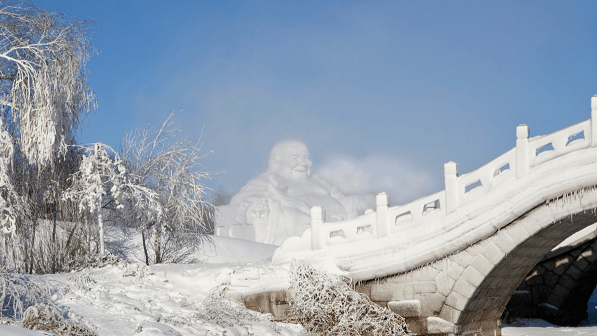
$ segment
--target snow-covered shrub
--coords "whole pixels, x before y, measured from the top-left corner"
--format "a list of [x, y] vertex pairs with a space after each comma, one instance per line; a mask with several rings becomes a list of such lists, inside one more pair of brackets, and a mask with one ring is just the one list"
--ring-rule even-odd
[[228, 286], [223, 285], [213, 290], [212, 290], [195, 313], [194, 318], [198, 319], [210, 324], [216, 324], [223, 328], [230, 327], [235, 325], [243, 327], [247, 326], [252, 322], [259, 322], [269, 315], [262, 315], [248, 309], [242, 305], [227, 299], [223, 299], [224, 293], [228, 290]]
[[78, 290], [85, 292], [89, 291], [90, 290], [90, 286], [96, 282], [96, 281], [91, 278], [90, 276], [84, 274], [80, 274], [78, 275], [74, 275], [68, 278], [67, 280], [75, 286], [76, 286]]
[[150, 267], [140, 263], [135, 263], [131, 264], [128, 264], [125, 269], [123, 273], [123, 277], [132, 277], [132, 282], [138, 286], [142, 286], [144, 281], [151, 275], [153, 274]]
[[64, 319], [55, 307], [42, 304], [31, 306], [25, 311], [22, 325], [23, 327], [31, 330], [46, 331], [51, 331], [59, 335], [70, 336], [97, 336], [97, 334], [90, 330], [84, 325]]
[[148, 128], [129, 133], [123, 142], [121, 154], [123, 162], [130, 174], [136, 178], [135, 183], [150, 188], [158, 194], [158, 200], [162, 212], [156, 216], [150, 216], [152, 207], [146, 203], [136, 203], [130, 208], [128, 221], [129, 225], [141, 232], [146, 264], [168, 262], [184, 262], [203, 243], [211, 243], [208, 233], [208, 224], [213, 213], [213, 205], [205, 198], [206, 190], [202, 180], [209, 178], [210, 174], [198, 170], [202, 167], [199, 160], [210, 154], [199, 141], [184, 139], [173, 141], [174, 134], [180, 131], [172, 128], [171, 115], [154, 134]]
[[159, 216], [162, 208], [157, 201], [158, 194], [149, 188], [137, 183], [131, 178], [118, 154], [110, 147], [102, 143], [96, 143], [88, 146], [80, 146], [82, 152], [82, 160], [78, 170], [69, 178], [71, 185], [62, 197], [66, 200], [71, 200], [77, 203], [79, 212], [87, 212], [93, 214], [97, 219], [99, 230], [100, 254], [105, 257], [104, 226], [103, 214], [112, 203], [116, 210], [124, 208], [124, 202], [147, 203], [146, 210]]
[[[78, 266], [96, 258], [98, 254], [96, 250], [90, 248], [90, 243], [97, 235], [94, 228], [78, 211], [74, 202], [62, 199], [61, 195], [67, 187], [69, 174], [77, 170], [78, 160], [76, 151], [72, 149], [66, 157], [57, 160], [55, 170], [48, 167], [29, 166], [21, 158], [12, 163], [16, 167], [9, 171], [6, 180], [10, 181], [0, 187], [0, 262], [7, 267], [38, 274], [71, 271], [73, 266]], [[7, 172], [4, 158], [0, 157], [1, 164], [0, 171]]]
[[34, 283], [27, 279], [26, 276], [19, 272], [13, 271], [0, 270], [0, 316], [8, 317], [13, 320], [20, 320], [23, 316], [24, 311], [29, 307], [36, 304], [51, 304], [52, 301], [47, 292]]
[[303, 261], [293, 260], [290, 272], [290, 286], [289, 290], [290, 302], [290, 307], [287, 312], [290, 322], [299, 323], [304, 326], [306, 330], [316, 335], [365, 335], [369, 336], [398, 335], [408, 335], [408, 330], [404, 319], [386, 308], [381, 307], [372, 302], [366, 295], [354, 291], [348, 284], [348, 279], [342, 278], [333, 278], [317, 271], [311, 266]]

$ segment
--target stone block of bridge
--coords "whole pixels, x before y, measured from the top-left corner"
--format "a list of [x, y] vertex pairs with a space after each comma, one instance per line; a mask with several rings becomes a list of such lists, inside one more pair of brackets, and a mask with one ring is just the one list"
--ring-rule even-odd
[[460, 264], [456, 262], [452, 263], [446, 274], [446, 275], [454, 281], [458, 280], [464, 271], [464, 267], [462, 266], [460, 266]]
[[455, 283], [453, 279], [452, 281], [445, 273], [439, 273], [435, 280], [437, 288], [437, 292], [441, 294], [446, 297], [448, 296], [451, 290]]
[[470, 265], [476, 270], [483, 276], [484, 276], [488, 275], [495, 265], [496, 264], [492, 262], [487, 259], [484, 255], [481, 254], [476, 256], [473, 260]]
[[422, 303], [422, 312], [423, 316], [438, 316], [446, 300], [446, 296], [438, 293], [425, 293], [418, 296]]
[[453, 334], [457, 332], [457, 329], [454, 323], [452, 323], [438, 317], [429, 317], [425, 320], [427, 320], [427, 335], [434, 335]]
[[487, 259], [492, 265], [492, 266], [497, 264], [504, 258], [505, 254], [505, 253], [500, 250], [493, 242], [493, 239], [492, 242], [488, 243], [481, 252], [481, 255]]
[[463, 296], [464, 297], [470, 297], [475, 292], [476, 288], [471, 284], [467, 281], [461, 278], [457, 280], [453, 288], [452, 287], [452, 291], [457, 293]]
[[250, 294], [246, 295], [240, 295], [227, 298], [233, 299], [244, 304], [247, 308], [255, 311], [259, 311], [263, 313], [269, 313], [273, 315], [275, 320], [282, 321], [286, 319], [286, 311], [289, 307], [286, 290], [274, 290], [274, 291]]
[[592, 263], [596, 261], [597, 261], [597, 253], [592, 249], [588, 249], [583, 252], [582, 252], [581, 256], [589, 262]]
[[400, 301], [392, 301], [388, 302], [387, 306], [390, 310], [399, 315], [405, 318], [411, 318], [415, 317], [417, 318], [422, 316], [421, 302], [418, 300], [402, 300]]
[[436, 283], [435, 281], [419, 281], [421, 282], [416, 282], [414, 285], [414, 289], [416, 294], [429, 293], [433, 293], [437, 292], [437, 288]]
[[502, 252], [507, 253], [508, 253], [513, 250], [516, 246], [517, 245], [515, 241], [510, 237], [506, 231], [503, 230], [498, 233], [498, 239], [496, 239], [494, 243]]
[[461, 278], [462, 279], [466, 281], [476, 287], [480, 285], [483, 281], [485, 278], [485, 276], [473, 267], [471, 266], [466, 268], [464, 272], [462, 273]]
[[365, 286], [370, 293], [370, 299], [375, 302], [383, 302], [403, 300], [414, 299], [414, 284], [410, 283], [409, 284], [389, 282], [387, 281], [380, 281], [377, 285], [371, 286]]
[[425, 318], [415, 317], [416, 318], [411, 317], [408, 317], [404, 318], [410, 332], [415, 334], [418, 335], [426, 335], [427, 331], [427, 321]]
[[578, 280], [582, 275], [583, 274], [579, 267], [578, 267], [574, 264], [573, 264], [566, 270], [566, 274], [575, 279]]

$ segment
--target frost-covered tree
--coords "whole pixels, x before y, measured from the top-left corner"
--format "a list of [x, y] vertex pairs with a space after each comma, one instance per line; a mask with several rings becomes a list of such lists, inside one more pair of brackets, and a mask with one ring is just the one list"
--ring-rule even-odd
[[[80, 159], [71, 145], [75, 144], [75, 133], [82, 115], [96, 105], [95, 96], [88, 86], [85, 74], [86, 63], [94, 49], [88, 38], [89, 29], [93, 26], [93, 21], [82, 21], [67, 17], [63, 14], [46, 11], [36, 6], [29, 0], [0, 0], [0, 119], [2, 123], [2, 140], [0, 145], [2, 154], [0, 192], [2, 196], [0, 207], [4, 245], [0, 255], [8, 266], [31, 272], [46, 272], [59, 270], [59, 263], [66, 264], [81, 256], [76, 240], [79, 236], [81, 227], [76, 225], [76, 212], [69, 202], [63, 202], [61, 194], [68, 186], [68, 177], [77, 169]], [[64, 238], [60, 236], [62, 231], [69, 232]], [[48, 228], [47, 220], [54, 221]]]
[[14, 187], [14, 160], [14, 142], [12, 137], [5, 129], [4, 125], [0, 120], [0, 235], [4, 238], [0, 240], [3, 252], [10, 255], [11, 259], [21, 259], [23, 250], [18, 239], [15, 239], [18, 234], [17, 229], [18, 220], [30, 216], [30, 212], [23, 198], [19, 196]]
[[74, 135], [83, 111], [88, 111], [96, 103], [94, 94], [88, 87], [85, 72], [85, 67], [91, 53], [94, 49], [86, 36], [91, 22], [72, 20], [62, 14], [46, 11], [35, 6], [29, 1], [14, 1], [0, 0], [0, 105], [4, 122], [12, 126], [8, 129], [17, 140], [19, 149], [28, 162], [41, 165], [53, 165], [55, 156], [66, 156], [69, 146], [75, 143]]
[[[173, 129], [170, 115], [154, 134], [148, 128], [130, 133], [123, 141], [122, 156], [124, 164], [132, 175], [139, 179], [137, 183], [148, 187], [156, 191], [163, 211], [161, 216], [148, 219], [140, 207], [131, 212], [131, 222], [142, 231], [146, 262], [160, 263], [166, 261], [176, 262], [182, 260], [204, 242], [210, 241], [207, 235], [207, 224], [213, 213], [213, 206], [206, 197], [206, 188], [202, 182], [211, 175], [197, 169], [201, 167], [199, 161], [212, 152], [205, 151], [200, 141], [183, 139], [174, 141], [173, 136], [181, 130]], [[148, 252], [153, 249], [153, 256]]]
[[80, 212], [86, 211], [96, 216], [99, 229], [100, 251], [101, 256], [105, 256], [103, 209], [113, 204], [117, 210], [124, 208], [124, 202], [133, 202], [135, 207], [143, 204], [147, 213], [153, 213], [157, 216], [161, 215], [161, 207], [157, 199], [157, 194], [152, 190], [142, 185], [135, 183], [137, 179], [130, 178], [121, 160], [110, 146], [100, 143], [96, 143], [88, 146], [81, 146], [82, 158], [78, 171], [70, 177], [71, 183], [69, 188], [64, 194], [63, 198], [76, 202]]

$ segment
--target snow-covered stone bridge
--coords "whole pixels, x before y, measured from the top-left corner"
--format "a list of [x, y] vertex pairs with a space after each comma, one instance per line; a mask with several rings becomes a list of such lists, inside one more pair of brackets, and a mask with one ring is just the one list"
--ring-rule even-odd
[[[548, 135], [529, 138], [529, 126], [521, 125], [516, 128], [516, 147], [471, 173], [459, 175], [457, 163], [445, 163], [445, 190], [405, 205], [389, 207], [389, 197], [384, 193], [377, 195], [377, 209], [353, 220], [330, 223], [325, 223], [325, 211], [317, 206], [312, 209], [312, 227], [301, 236], [288, 238], [273, 256], [274, 263], [289, 261], [293, 258], [306, 259], [316, 265], [332, 265], [356, 283], [356, 288], [381, 305], [386, 305], [405, 316], [414, 331], [420, 334], [500, 335], [501, 315], [513, 293], [537, 263], [561, 242], [572, 234], [596, 222], [597, 192], [597, 96], [591, 100], [592, 110], [590, 119]], [[579, 259], [591, 257], [592, 251], [578, 255]]]

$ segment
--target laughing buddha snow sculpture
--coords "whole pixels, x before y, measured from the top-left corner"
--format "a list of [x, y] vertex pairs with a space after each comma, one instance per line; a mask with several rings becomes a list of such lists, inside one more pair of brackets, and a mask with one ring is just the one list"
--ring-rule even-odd
[[326, 211], [328, 221], [337, 221], [357, 217], [360, 202], [357, 196], [346, 197], [333, 186], [317, 176], [312, 174], [312, 163], [309, 158], [309, 152], [306, 146], [301, 141], [287, 140], [276, 144], [270, 152], [269, 165], [268, 169], [258, 177], [248, 182], [231, 200], [229, 205], [218, 207], [216, 220], [217, 224], [216, 235], [252, 240], [263, 243], [279, 245], [287, 238], [291, 236], [299, 236], [311, 225], [310, 208], [317, 205], [323, 207]]

